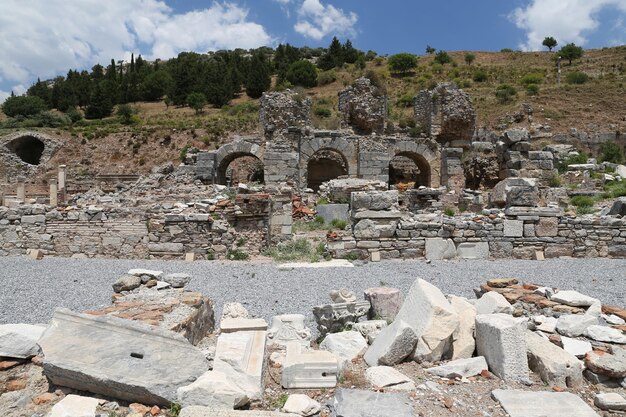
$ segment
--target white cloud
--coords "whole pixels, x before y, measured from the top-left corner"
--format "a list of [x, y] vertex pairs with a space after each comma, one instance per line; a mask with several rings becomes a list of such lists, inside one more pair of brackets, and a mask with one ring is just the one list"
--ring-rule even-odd
[[38, 77], [47, 78], [64, 73], [71, 68], [85, 68], [97, 63], [107, 64], [111, 58], [120, 59], [129, 57], [131, 52], [143, 52], [150, 58], [169, 58], [181, 51], [192, 50], [200, 52], [219, 49], [258, 47], [272, 43], [272, 39], [261, 25], [248, 20], [248, 11], [227, 1], [213, 4], [208, 8], [177, 15], [163, 0], [28, 0], [0, 0], [0, 86], [5, 90], [21, 84], [27, 85]]
[[298, 11], [298, 20], [294, 27], [295, 31], [306, 37], [319, 41], [326, 36], [331, 34], [336, 35], [341, 35], [356, 36], [355, 26], [358, 20], [358, 16], [353, 12], [346, 12], [331, 5], [324, 5], [318, 0], [304, 0]]
[[587, 41], [587, 35], [599, 27], [598, 13], [605, 8], [614, 7], [626, 14], [626, 0], [532, 0], [528, 6], [515, 9], [510, 16], [511, 20], [520, 28], [526, 31], [527, 40], [519, 46], [524, 50], [537, 50], [542, 48], [542, 41], [547, 36], [554, 36], [561, 45], [572, 42], [581, 45], [585, 45]]

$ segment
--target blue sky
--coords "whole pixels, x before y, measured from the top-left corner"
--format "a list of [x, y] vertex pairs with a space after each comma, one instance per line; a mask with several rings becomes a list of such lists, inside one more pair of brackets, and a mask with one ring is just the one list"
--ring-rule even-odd
[[250, 48], [287, 42], [299, 46], [327, 46], [333, 35], [351, 39], [356, 47], [385, 54], [408, 52], [423, 54], [426, 44], [445, 50], [499, 50], [503, 48], [542, 50], [541, 42], [545, 36], [555, 36], [561, 46], [570, 41], [589, 48], [626, 44], [626, 0], [450, 0], [444, 1], [404, 0], [86, 0], [1, 0], [0, 5], [0, 102], [12, 91], [23, 93], [38, 76], [44, 79], [65, 73], [70, 68], [89, 68], [97, 62], [106, 63], [111, 59], [129, 59], [131, 52], [149, 58], [170, 58], [182, 50], [204, 52], [217, 49]]

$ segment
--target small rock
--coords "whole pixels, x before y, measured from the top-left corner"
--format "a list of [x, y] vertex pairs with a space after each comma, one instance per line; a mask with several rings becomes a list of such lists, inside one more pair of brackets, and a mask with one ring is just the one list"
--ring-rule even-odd
[[461, 378], [480, 375], [482, 371], [488, 369], [487, 363], [484, 357], [481, 356], [477, 357], [452, 361], [440, 366], [426, 369], [426, 372], [444, 378]]
[[166, 289], [171, 287], [171, 284], [167, 283], [169, 282], [161, 281], [156, 281], [156, 285], [155, 285], [157, 290], [161, 290]]
[[626, 324], [626, 320], [623, 319], [613, 314], [609, 315], [603, 314], [601, 316], [604, 321], [608, 324], [613, 325], [622, 325]]
[[509, 286], [518, 284], [518, 280], [514, 278], [498, 278], [496, 279], [491, 279], [487, 281], [487, 285], [490, 287], [495, 288], [505, 288]]
[[570, 354], [579, 358], [583, 358], [587, 353], [592, 351], [592, 346], [590, 342], [576, 339], [574, 339], [563, 336], [561, 339], [562, 346], [564, 350]]
[[222, 320], [229, 318], [235, 319], [240, 318], [249, 318], [250, 316], [246, 308], [242, 304], [238, 303], [227, 303], [223, 305]]
[[616, 329], [609, 327], [597, 325], [588, 326], [584, 332], [585, 336], [594, 340], [602, 342], [622, 344], [626, 344], [626, 336], [620, 331]]
[[163, 271], [159, 271], [143, 269], [132, 269], [127, 272], [127, 274], [132, 275], [139, 277], [143, 275], [149, 276], [150, 278], [159, 279], [163, 275]]
[[587, 307], [592, 305], [598, 302], [598, 300], [594, 298], [587, 296], [576, 291], [560, 291], [550, 297], [551, 301], [552, 301], [574, 307]]
[[477, 314], [492, 314], [499, 313], [510, 314], [513, 312], [513, 308], [503, 295], [493, 291], [487, 293], [475, 302], [474, 306], [477, 310]]
[[170, 284], [174, 288], [181, 288], [187, 285], [191, 280], [191, 276], [187, 274], [181, 273], [174, 273], [172, 274], [168, 274], [164, 276], [162, 280]]
[[284, 405], [282, 411], [286, 413], [292, 413], [307, 417], [318, 413], [321, 409], [320, 403], [319, 403], [308, 396], [303, 394], [291, 394]]
[[626, 399], [621, 395], [612, 391], [611, 393], [602, 393], [596, 394], [594, 400], [594, 404], [599, 408], [603, 410], [614, 411], [626, 411]]
[[95, 417], [96, 409], [100, 401], [99, 399], [88, 397], [83, 397], [71, 394], [64, 398], [52, 408], [47, 417], [73, 417], [77, 416], [84, 417]]
[[367, 381], [373, 386], [379, 388], [386, 388], [396, 390], [404, 390], [411, 391], [415, 390], [415, 383], [408, 377], [392, 367], [384, 366], [376, 366], [366, 369], [365, 374]]
[[587, 327], [598, 324], [597, 318], [589, 315], [574, 315], [570, 314], [568, 315], [564, 315], [559, 318], [556, 325], [557, 332], [565, 336], [572, 337], [577, 337], [583, 334]]
[[345, 331], [347, 332], [333, 333], [327, 335], [320, 345], [320, 350], [326, 350], [334, 354], [338, 357], [340, 370], [351, 361], [364, 353], [368, 346], [367, 342], [360, 332], [354, 331]]
[[596, 351], [588, 352], [585, 357], [585, 366], [594, 373], [607, 376], [613, 378], [626, 378], [626, 349], [619, 348], [615, 348], [612, 354], [600, 351]]
[[113, 288], [114, 292], [119, 293], [123, 291], [131, 291], [139, 287], [142, 283], [141, 277], [133, 275], [125, 275], [117, 279], [117, 281], [113, 284]]
[[349, 303], [356, 302], [357, 299], [355, 293], [349, 289], [343, 288], [343, 289], [331, 291], [329, 295], [333, 303]]
[[0, 326], [0, 357], [23, 359], [29, 358], [39, 354], [40, 349], [37, 343], [45, 330], [45, 327], [27, 324], [6, 324]]

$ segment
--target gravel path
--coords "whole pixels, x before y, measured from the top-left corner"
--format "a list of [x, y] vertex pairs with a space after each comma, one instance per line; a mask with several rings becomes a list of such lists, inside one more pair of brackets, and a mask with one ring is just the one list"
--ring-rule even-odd
[[428, 265], [425, 261], [389, 261], [348, 268], [303, 269], [280, 271], [268, 263], [202, 261], [190, 263], [179, 261], [157, 261], [48, 258], [37, 262], [26, 257], [0, 257], [0, 324], [21, 322], [46, 323], [57, 306], [79, 311], [110, 305], [111, 284], [121, 275], [131, 268], [143, 268], [163, 270], [167, 273], [184, 272], [194, 276], [189, 288], [206, 294], [215, 301], [218, 317], [224, 302], [238, 301], [245, 305], [253, 315], [270, 319], [274, 314], [291, 313], [303, 313], [312, 321], [311, 306], [329, 302], [328, 291], [346, 286], [361, 295], [365, 288], [384, 285], [400, 288], [405, 293], [416, 278], [421, 276], [445, 292], [474, 298], [472, 289], [487, 279], [497, 277], [516, 277], [524, 282], [532, 282], [567, 289], [573, 289], [598, 298], [604, 303], [626, 306], [626, 260], [612, 259], [557, 259], [540, 262], [515, 260], [434, 262]]

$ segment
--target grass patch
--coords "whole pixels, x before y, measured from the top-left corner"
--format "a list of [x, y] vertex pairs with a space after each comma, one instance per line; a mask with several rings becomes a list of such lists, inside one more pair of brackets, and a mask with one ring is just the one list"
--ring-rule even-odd
[[626, 181], [613, 181], [604, 185], [604, 192], [602, 197], [607, 199], [611, 198], [615, 198], [622, 197], [626, 196]]
[[324, 243], [321, 242], [314, 248], [310, 241], [305, 238], [298, 238], [298, 239], [280, 244], [270, 249], [267, 254], [272, 257], [274, 261], [279, 262], [305, 261], [314, 262], [318, 262], [323, 259], [326, 251]]
[[333, 219], [331, 222], [331, 226], [332, 226], [338, 229], [343, 230], [347, 227], [348, 222], [344, 220], [337, 219]]
[[293, 226], [293, 232], [304, 232], [309, 231], [324, 230], [326, 227], [324, 219], [320, 216], [316, 216], [313, 220], [314, 221], [298, 220], [294, 221]]
[[249, 259], [250, 257], [248, 253], [240, 249], [232, 249], [227, 252], [227, 259], [230, 260], [241, 261], [245, 261]]
[[594, 197], [579, 195], [577, 196], [572, 197], [570, 201], [572, 205], [578, 208], [585, 207], [592, 207], [594, 203]]
[[287, 401], [289, 395], [288, 393], [284, 393], [280, 395], [279, 396], [270, 398], [269, 400], [269, 404], [272, 409], [282, 409]]

